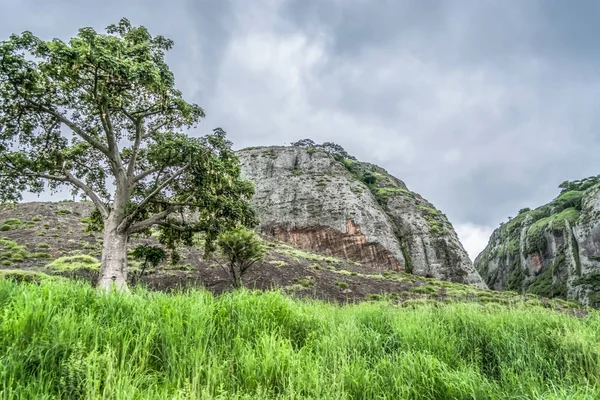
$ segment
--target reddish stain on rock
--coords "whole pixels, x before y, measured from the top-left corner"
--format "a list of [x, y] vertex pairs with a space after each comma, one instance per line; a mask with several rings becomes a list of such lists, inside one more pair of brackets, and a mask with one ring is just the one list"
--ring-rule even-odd
[[316, 226], [297, 228], [288, 228], [281, 226], [262, 227], [262, 232], [276, 239], [302, 249], [313, 252], [327, 255], [362, 263], [367, 266], [379, 268], [383, 270], [388, 269], [402, 271], [403, 267], [392, 253], [386, 249], [379, 243], [369, 242], [361, 231], [359, 226], [352, 220], [348, 219], [346, 225], [346, 232], [341, 232], [330, 227]]
[[542, 258], [542, 257], [539, 253], [535, 253], [531, 255], [530, 256], [530, 264], [533, 268], [532, 272], [536, 274], [540, 271], [543, 265]]

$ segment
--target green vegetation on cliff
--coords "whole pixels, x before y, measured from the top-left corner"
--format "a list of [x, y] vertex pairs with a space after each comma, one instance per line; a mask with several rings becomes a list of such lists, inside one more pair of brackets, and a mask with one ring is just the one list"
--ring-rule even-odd
[[[422, 216], [426, 221], [430, 232], [433, 236], [438, 237], [444, 235], [446, 229], [451, 226], [445, 215], [428, 203], [426, 206], [421, 204], [426, 202], [420, 196], [407, 189], [403, 182], [400, 181], [389, 174], [383, 169], [373, 164], [359, 161], [353, 156], [347, 153], [342, 146], [329, 142], [318, 144], [309, 139], [303, 139], [296, 142], [292, 143], [293, 146], [305, 148], [312, 153], [318, 149], [323, 150], [330, 154], [348, 170], [352, 174], [354, 178], [360, 181], [367, 186], [379, 204], [384, 210], [388, 210], [388, 202], [393, 199], [399, 196], [406, 200], [414, 203], [421, 212]], [[398, 238], [402, 241], [402, 237]]]
[[510, 398], [595, 399], [600, 398], [600, 316], [595, 312], [579, 317], [534, 306], [515, 306], [406, 302], [401, 308], [385, 301], [340, 306], [314, 301], [293, 300], [279, 292], [252, 292], [244, 290], [216, 297], [205, 291], [191, 291], [169, 295], [137, 289], [130, 295], [100, 294], [84, 283], [44, 280], [36, 284], [19, 284], [13, 281], [0, 281], [0, 397], [4, 399], [50, 398], [123, 399], [303, 399], [506, 399]]
[[[475, 265], [490, 288], [506, 289], [532, 293], [543, 296], [567, 298], [569, 294], [568, 280], [569, 270], [574, 270], [580, 277], [582, 272], [577, 242], [571, 229], [567, 229], [582, 223], [590, 215], [588, 210], [586, 218], [583, 201], [600, 182], [600, 176], [574, 181], [566, 181], [559, 185], [561, 192], [554, 200], [533, 210], [526, 208], [520, 210], [517, 216], [502, 224], [493, 234], [487, 247], [476, 260]], [[575, 284], [588, 285], [581, 300], [586, 300], [589, 305], [600, 305], [600, 302], [593, 302], [588, 292], [600, 291], [600, 286], [586, 281], [574, 279]]]

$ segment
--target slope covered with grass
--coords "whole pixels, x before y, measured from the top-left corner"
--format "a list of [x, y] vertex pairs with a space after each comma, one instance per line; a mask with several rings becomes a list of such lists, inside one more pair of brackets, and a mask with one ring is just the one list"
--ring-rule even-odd
[[582, 318], [538, 307], [462, 304], [443, 304], [400, 307], [381, 302], [342, 306], [315, 301], [294, 300], [278, 292], [239, 291], [215, 297], [207, 291], [191, 291], [171, 295], [137, 289], [131, 296], [100, 295], [86, 284], [44, 279], [38, 284], [1, 280], [0, 285], [0, 399], [84, 398], [89, 399], [242, 399], [293, 398], [336, 399], [483, 399], [563, 398], [600, 399], [600, 317], [595, 311]]

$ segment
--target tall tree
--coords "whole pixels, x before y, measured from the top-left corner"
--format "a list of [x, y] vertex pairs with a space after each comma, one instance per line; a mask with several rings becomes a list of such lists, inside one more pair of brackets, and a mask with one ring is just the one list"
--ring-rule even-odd
[[196, 126], [205, 113], [198, 105], [186, 102], [174, 85], [174, 76], [163, 58], [174, 42], [162, 36], [152, 36], [144, 26], [135, 27], [126, 19], [107, 27], [105, 35], [90, 28], [83, 28], [67, 43], [60, 40], [43, 41], [28, 31], [0, 43], [0, 201], [19, 201], [23, 191], [41, 192], [71, 186], [74, 194], [81, 193], [94, 203], [96, 220], [104, 229], [104, 236], [99, 287], [107, 289], [115, 285], [120, 290], [127, 290], [127, 245], [130, 235], [146, 232], [154, 226], [161, 230], [161, 241], [173, 249], [180, 242], [191, 244], [195, 232], [205, 232], [208, 250], [212, 249], [214, 240], [220, 231], [242, 224], [253, 224], [256, 218], [247, 204], [253, 193], [252, 184], [240, 178], [239, 162], [221, 128], [202, 138], [187, 137], [182, 131]]

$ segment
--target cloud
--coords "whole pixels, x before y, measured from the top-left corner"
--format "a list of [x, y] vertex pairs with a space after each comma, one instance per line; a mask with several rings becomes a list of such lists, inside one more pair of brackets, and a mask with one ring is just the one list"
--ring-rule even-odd
[[466, 224], [461, 224], [455, 225], [455, 229], [460, 240], [471, 259], [474, 260], [481, 251], [488, 243], [488, 241], [495, 227], [487, 227], [468, 223]]

